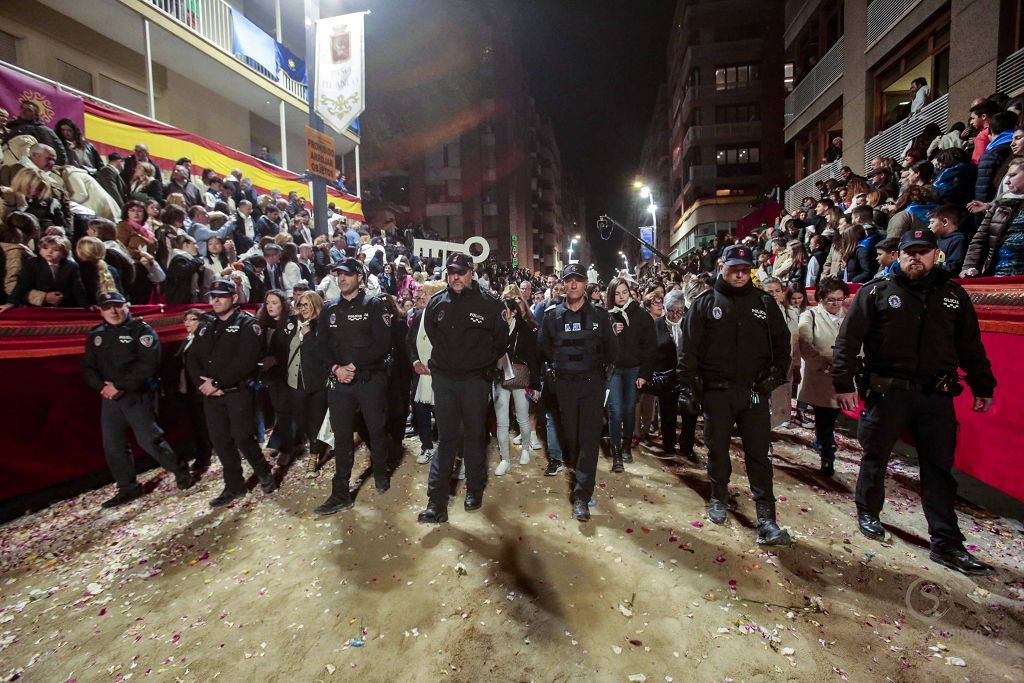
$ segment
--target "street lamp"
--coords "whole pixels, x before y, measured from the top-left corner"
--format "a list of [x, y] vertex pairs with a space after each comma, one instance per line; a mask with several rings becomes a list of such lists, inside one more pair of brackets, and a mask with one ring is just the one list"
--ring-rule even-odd
[[648, 209], [652, 216], [652, 224], [654, 235], [653, 243], [657, 244], [657, 207], [654, 199], [654, 195], [650, 187], [641, 184], [639, 188], [635, 182], [633, 187], [638, 187], [639, 193], [641, 198], [647, 199], [649, 204]]
[[628, 275], [629, 270], [629, 266], [628, 259], [624, 252], [620, 251], [619, 254], [622, 258], [625, 265], [625, 269]]
[[580, 237], [579, 235], [575, 235], [573, 239], [571, 240], [570, 245], [568, 251], [568, 263], [573, 263], [573, 249], [575, 244], [579, 241]]

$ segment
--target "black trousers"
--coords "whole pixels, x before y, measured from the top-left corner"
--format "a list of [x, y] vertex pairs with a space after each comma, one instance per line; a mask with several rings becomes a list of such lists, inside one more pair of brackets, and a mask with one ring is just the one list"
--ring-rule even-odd
[[742, 441], [748, 478], [753, 498], [757, 501], [774, 501], [772, 467], [769, 456], [770, 432], [770, 412], [768, 396], [763, 394], [758, 403], [752, 405], [750, 388], [737, 387], [725, 389], [706, 390], [702, 400], [704, 412], [704, 440], [708, 450], [708, 472], [712, 487], [712, 496], [724, 502], [727, 497], [727, 489], [732, 470], [729, 449], [733, 427], [737, 427]]
[[119, 400], [102, 399], [101, 410], [101, 428], [104, 451], [108, 466], [120, 492], [138, 487], [133, 456], [127, 436], [127, 430], [131, 428], [140, 447], [163, 467], [173, 473], [178, 473], [184, 468], [179, 458], [164, 438], [164, 432], [155, 422], [155, 394], [126, 392]]
[[333, 387], [327, 390], [331, 424], [335, 440], [335, 454], [336, 470], [332, 483], [332, 497], [346, 500], [350, 495], [350, 482], [354, 458], [354, 445], [353, 441], [357, 409], [361, 414], [367, 427], [373, 474], [376, 485], [384, 485], [388, 480], [387, 457], [387, 445], [385, 425], [387, 411], [386, 396], [386, 373], [381, 370], [360, 374], [349, 384], [334, 383]]
[[327, 390], [323, 389], [314, 391], [308, 391], [304, 389], [295, 389], [289, 387], [290, 395], [289, 399], [294, 421], [297, 427], [301, 438], [305, 439], [309, 446], [310, 453], [316, 455], [322, 454], [328, 445], [316, 439], [328, 410]]
[[293, 418], [293, 409], [291, 403], [292, 392], [285, 379], [264, 379], [263, 384], [267, 389], [275, 414], [275, 423], [273, 431], [267, 444], [268, 448], [281, 451], [288, 452], [294, 448], [295, 442], [294, 436], [296, 424]]
[[196, 450], [196, 461], [202, 463], [209, 463], [212, 453], [212, 447], [206, 422], [203, 396], [194, 390], [185, 396], [180, 395], [185, 405], [189, 419]]
[[572, 496], [574, 500], [590, 501], [595, 487], [599, 447], [603, 424], [602, 418], [605, 396], [605, 383], [602, 377], [596, 375], [592, 377], [555, 380], [555, 387], [561, 430], [561, 446], [564, 460], [574, 469], [575, 484]]
[[486, 420], [490, 397], [490, 380], [480, 376], [456, 378], [435, 372], [432, 376], [432, 386], [434, 394], [434, 410], [439, 436], [435, 456], [431, 459], [428, 483], [428, 499], [437, 506], [446, 507], [450, 491], [450, 483], [455, 457], [461, 441], [463, 459], [465, 463], [467, 491], [482, 495], [487, 483], [487, 471], [485, 446], [486, 430]]
[[835, 426], [840, 410], [836, 408], [812, 406], [815, 418], [815, 436], [818, 444], [822, 462], [833, 462], [836, 451], [835, 433]]
[[[674, 451], [680, 442], [680, 436], [685, 438], [685, 434], [679, 435], [678, 416], [677, 387], [673, 386], [669, 389], [656, 394], [659, 408], [662, 440], [662, 447], [667, 454]], [[692, 450], [692, 441], [689, 448]]]
[[885, 475], [892, 448], [901, 434], [909, 430], [916, 444], [919, 462], [923, 506], [933, 549], [961, 549], [965, 537], [960, 532], [954, 507], [957, 485], [952, 473], [958, 426], [952, 398], [933, 394], [928, 395], [912, 391], [892, 390], [885, 397], [869, 400], [858, 424], [858, 438], [862, 445], [863, 452], [855, 496], [858, 512], [879, 515], [884, 505], [885, 493]]
[[257, 443], [255, 412], [255, 392], [250, 388], [245, 388], [217, 397], [204, 397], [204, 407], [210, 439], [223, 466], [225, 487], [228, 491], [237, 493], [246, 491], [240, 455], [245, 457], [259, 478], [271, 474], [270, 468]]
[[405, 437], [406, 422], [410, 412], [411, 391], [410, 390], [411, 378], [400, 370], [392, 368], [387, 379], [387, 399], [388, 411], [385, 429], [388, 439], [388, 466], [393, 469], [397, 464], [401, 454], [402, 444]]

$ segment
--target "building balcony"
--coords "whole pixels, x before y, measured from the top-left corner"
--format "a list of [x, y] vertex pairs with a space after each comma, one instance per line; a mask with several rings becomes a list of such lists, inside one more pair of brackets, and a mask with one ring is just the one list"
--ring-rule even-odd
[[1005, 93], [1013, 97], [1019, 94], [1024, 88], [1024, 48], [1008, 56], [997, 68], [997, 91]]
[[929, 123], [936, 123], [942, 131], [948, 130], [948, 93], [919, 110], [917, 115], [905, 119], [891, 126], [872, 137], [866, 142], [865, 151], [864, 167], [866, 172], [871, 160], [876, 157], [895, 158], [900, 158], [911, 139], [920, 134]]
[[[762, 38], [753, 38], [745, 40], [720, 42], [689, 46], [686, 51], [678, 73], [683, 74], [689, 74], [692, 67], [699, 62], [702, 66], [717, 63], [733, 63], [745, 61], [749, 58], [759, 57], [762, 45]], [[715, 3], [716, 7], [720, 3]]]
[[[794, 89], [790, 95], [786, 97], [784, 113], [784, 125], [788, 128], [792, 122], [813, 104], [835, 83], [839, 81], [842, 76], [844, 51], [844, 37], [841, 38], [829, 49], [819, 62]], [[797, 131], [793, 130], [790, 134], [794, 135]]]
[[876, 43], [894, 27], [912, 10], [919, 4], [922, 0], [874, 0], [867, 6], [866, 36], [865, 51]]
[[462, 203], [454, 201], [446, 201], [442, 202], [427, 203], [425, 207], [425, 214], [427, 217], [438, 216], [457, 216], [462, 214]]
[[742, 142], [750, 142], [760, 139], [762, 126], [760, 121], [742, 123], [702, 125], [689, 127], [683, 139], [682, 146], [682, 154], [686, 155], [687, 151], [697, 142], [725, 142], [729, 141]]
[[795, 211], [800, 205], [803, 198], [808, 196], [817, 198], [820, 194], [816, 187], [818, 181], [827, 180], [839, 177], [839, 170], [844, 166], [842, 158], [822, 167], [796, 183], [786, 190], [784, 196], [784, 205], [787, 211]]

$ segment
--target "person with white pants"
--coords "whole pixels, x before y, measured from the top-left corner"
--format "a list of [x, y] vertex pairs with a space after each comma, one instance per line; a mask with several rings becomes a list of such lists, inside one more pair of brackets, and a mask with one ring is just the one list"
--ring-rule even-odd
[[510, 443], [510, 407], [514, 406], [522, 440], [519, 464], [524, 465], [529, 464], [532, 433], [529, 417], [529, 404], [528, 391], [535, 392], [541, 378], [537, 350], [537, 326], [516, 285], [508, 285], [501, 296], [507, 310], [503, 313], [510, 327], [508, 352], [499, 362], [498, 376], [492, 386], [492, 395], [496, 417], [496, 431], [501, 460], [495, 470], [495, 475], [500, 476], [506, 474], [511, 466]]

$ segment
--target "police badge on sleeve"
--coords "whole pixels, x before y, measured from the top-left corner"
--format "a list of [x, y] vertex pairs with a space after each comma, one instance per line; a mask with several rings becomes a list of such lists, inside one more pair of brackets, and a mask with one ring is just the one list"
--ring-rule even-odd
[[155, 339], [154, 335], [146, 334], [139, 337], [139, 341], [142, 346], [146, 348], [150, 348], [153, 346]]

